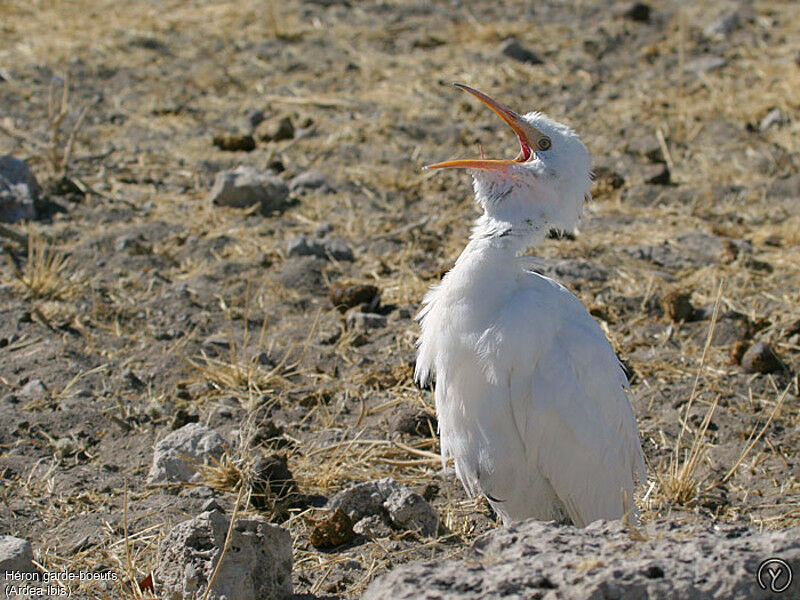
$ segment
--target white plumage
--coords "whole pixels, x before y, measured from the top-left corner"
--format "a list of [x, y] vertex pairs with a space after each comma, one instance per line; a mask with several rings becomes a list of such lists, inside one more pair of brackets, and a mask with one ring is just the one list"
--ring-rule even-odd
[[458, 160], [435, 164], [429, 168], [472, 168], [476, 198], [485, 213], [476, 222], [470, 240], [451, 271], [426, 296], [418, 318], [421, 325], [415, 377], [423, 384], [436, 374], [435, 394], [443, 460], [452, 456], [458, 477], [470, 495], [483, 493], [506, 524], [528, 518], [565, 521], [582, 527], [600, 518], [617, 519], [624, 515], [623, 491], [627, 493], [632, 513], [634, 479], [644, 477], [645, 472], [636, 419], [627, 396], [628, 383], [616, 355], [598, 325], [577, 298], [559, 284], [530, 270], [529, 260], [517, 254], [544, 238], [550, 229], [571, 230], [576, 226], [591, 185], [589, 153], [572, 130], [536, 112], [521, 116], [474, 89], [458, 85], [481, 100], [512, 127], [520, 140], [521, 152], [514, 160]]

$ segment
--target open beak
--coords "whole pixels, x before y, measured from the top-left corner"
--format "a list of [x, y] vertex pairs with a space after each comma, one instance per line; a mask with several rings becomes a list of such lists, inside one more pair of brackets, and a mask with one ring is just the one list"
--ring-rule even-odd
[[462, 159], [446, 161], [427, 166], [426, 169], [458, 168], [464, 168], [488, 170], [504, 170], [514, 164], [527, 161], [533, 154], [529, 131], [530, 126], [515, 112], [483, 93], [469, 86], [454, 82], [455, 87], [464, 90], [477, 98], [510, 126], [517, 136], [521, 147], [520, 153], [513, 159]]

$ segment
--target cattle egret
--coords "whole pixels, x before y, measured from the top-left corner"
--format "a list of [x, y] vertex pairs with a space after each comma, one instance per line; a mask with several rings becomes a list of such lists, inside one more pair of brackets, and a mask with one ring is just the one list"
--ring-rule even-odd
[[589, 152], [572, 129], [536, 111], [521, 116], [476, 89], [456, 83], [492, 110], [515, 131], [522, 149], [514, 160], [462, 159], [433, 164], [429, 169], [466, 168], [472, 172], [475, 197], [483, 212], [475, 224], [468, 243], [451, 270], [426, 295], [418, 318], [421, 330], [414, 378], [423, 385], [435, 376], [435, 395], [443, 461], [452, 456], [457, 475], [469, 495], [484, 494], [505, 525], [530, 517], [584, 526], [598, 519], [620, 519], [628, 511], [635, 514], [633, 499], [634, 480], [646, 476], [636, 419], [627, 395], [630, 388], [620, 363], [600, 327], [577, 298], [558, 283], [533, 271], [529, 260], [518, 254], [543, 239], [551, 229], [572, 230], [577, 224], [591, 187]]

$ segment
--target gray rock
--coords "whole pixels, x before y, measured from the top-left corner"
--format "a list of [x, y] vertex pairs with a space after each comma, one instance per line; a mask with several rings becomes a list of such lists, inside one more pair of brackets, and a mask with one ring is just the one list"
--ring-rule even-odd
[[689, 266], [693, 263], [690, 257], [674, 247], [667, 240], [663, 243], [658, 245], [636, 245], [623, 248], [622, 252], [633, 258], [644, 260], [648, 261], [658, 266], [671, 269], [677, 269]]
[[247, 166], [241, 166], [236, 169], [218, 173], [210, 193], [210, 200], [213, 204], [241, 208], [249, 207], [260, 203], [262, 213], [267, 214], [277, 210], [282, 210], [291, 204], [288, 200], [289, 188], [284, 181], [270, 172], [260, 170]]
[[423, 536], [434, 536], [438, 533], [439, 518], [435, 510], [420, 494], [416, 493], [405, 487], [400, 487], [391, 494], [385, 501], [383, 505], [395, 525], [403, 529], [419, 531]]
[[771, 110], [763, 117], [759, 123], [759, 131], [765, 131], [774, 126], [781, 126], [786, 120], [781, 109], [776, 107]]
[[723, 38], [740, 27], [740, 17], [738, 12], [729, 12], [721, 15], [718, 19], [711, 23], [704, 29], [704, 33], [710, 37]]
[[499, 50], [501, 54], [517, 61], [529, 64], [543, 64], [544, 62], [538, 55], [529, 49], [523, 46], [514, 38], [510, 38], [501, 43]]
[[372, 313], [366, 313], [355, 310], [348, 312], [346, 319], [347, 328], [355, 330], [363, 331], [371, 329], [376, 329], [385, 327], [387, 323], [387, 318], [383, 315]]
[[[392, 477], [355, 484], [336, 494], [329, 502], [329, 509], [333, 511], [340, 509], [347, 514], [355, 524], [354, 531], [369, 536], [370, 532], [376, 536], [380, 536], [379, 520], [386, 524], [387, 520], [400, 528], [419, 531], [425, 535], [435, 535], [438, 530], [439, 519], [435, 511], [423, 497], [398, 483]], [[378, 520], [365, 520], [376, 516]]]
[[380, 515], [371, 515], [360, 519], [353, 527], [353, 532], [369, 539], [381, 538], [385, 538], [392, 535], [392, 529], [387, 523], [384, 517]]
[[[32, 561], [34, 559], [31, 544], [25, 539], [7, 535], [0, 535], [0, 574], [7, 572], [31, 573], [36, 571]], [[13, 583], [4, 577], [3, 580], [7, 583]]]
[[336, 494], [329, 500], [329, 508], [331, 512], [339, 508], [345, 512], [351, 519], [355, 523], [368, 516], [384, 514], [383, 509], [384, 502], [388, 499], [391, 494], [400, 489], [400, 485], [392, 478], [384, 478], [377, 480], [355, 484]]
[[33, 379], [25, 384], [18, 393], [20, 397], [31, 400], [39, 400], [47, 397], [48, 392], [46, 387], [40, 379]]
[[39, 198], [41, 190], [35, 177], [25, 161], [16, 158], [10, 155], [2, 155], [0, 159], [0, 222], [13, 223], [23, 219], [32, 221], [36, 216], [35, 204]]
[[768, 343], [762, 342], [758, 342], [748, 349], [742, 357], [741, 364], [746, 372], [755, 373], [770, 373], [782, 371], [785, 367], [783, 363]]
[[147, 484], [185, 482], [198, 480], [200, 476], [197, 470], [198, 465], [206, 463], [212, 458], [217, 459], [221, 456], [225, 449], [226, 445], [225, 441], [218, 433], [199, 423], [190, 423], [173, 432], [158, 442], [155, 448], [152, 465], [147, 478]]
[[596, 281], [600, 282], [608, 280], [609, 275], [609, 270], [598, 264], [578, 259], [566, 259], [552, 258], [552, 259], [536, 257], [530, 260], [532, 270], [546, 276], [561, 280], [584, 281]]
[[468, 600], [490, 598], [561, 600], [635, 599], [642, 600], [750, 600], [778, 598], [759, 586], [755, 578], [760, 563], [769, 557], [780, 557], [797, 573], [800, 568], [800, 529], [762, 532], [724, 524], [702, 529], [696, 524], [681, 525], [667, 522], [648, 534], [648, 541], [637, 541], [621, 522], [598, 521], [583, 529], [536, 521], [527, 521], [483, 535], [461, 560], [419, 562], [403, 566], [375, 580], [362, 596], [363, 600], [400, 600], [407, 599]]
[[287, 245], [287, 252], [288, 256], [313, 256], [324, 259], [332, 258], [336, 260], [350, 261], [354, 260], [354, 255], [352, 250], [347, 244], [340, 240], [336, 239], [316, 239], [305, 236], [299, 236], [289, 241]]
[[727, 60], [723, 57], [712, 55], [704, 55], [688, 62], [684, 66], [684, 72], [691, 73], [698, 75], [704, 74], [721, 68], [727, 65]]
[[[266, 598], [281, 600], [291, 597], [292, 539], [287, 530], [257, 516], [237, 519], [232, 529], [230, 546], [220, 566], [208, 597], [214, 600], [252, 600]], [[165, 600], [187, 600], [203, 597], [223, 549], [230, 521], [220, 510], [212, 510], [179, 524], [167, 534], [161, 545], [155, 575], [160, 584], [159, 597]]]
[[328, 187], [327, 179], [325, 177], [322, 173], [315, 171], [307, 171], [296, 176], [290, 180], [289, 185], [290, 191], [297, 193], [309, 190], [324, 188]]

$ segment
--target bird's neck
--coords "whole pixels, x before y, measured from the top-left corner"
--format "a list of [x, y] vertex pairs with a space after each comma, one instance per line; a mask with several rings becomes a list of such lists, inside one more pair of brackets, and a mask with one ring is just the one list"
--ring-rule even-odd
[[506, 255], [510, 261], [520, 253], [542, 241], [546, 235], [545, 231], [530, 220], [521, 223], [511, 221], [484, 213], [474, 224], [467, 248], [484, 253], [496, 255], [499, 259]]

